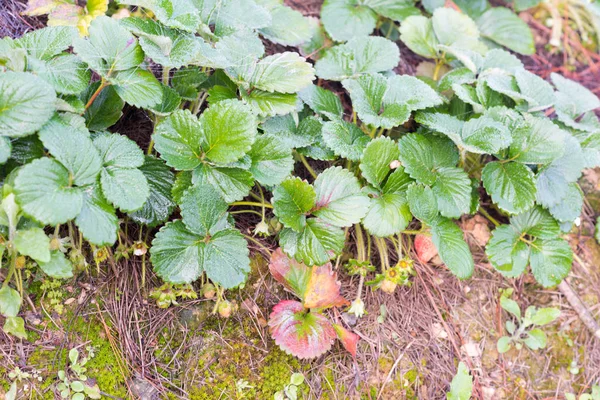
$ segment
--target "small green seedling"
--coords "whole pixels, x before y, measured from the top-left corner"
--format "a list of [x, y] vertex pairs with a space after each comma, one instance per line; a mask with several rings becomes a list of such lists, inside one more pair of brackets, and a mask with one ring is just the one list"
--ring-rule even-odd
[[58, 377], [60, 381], [57, 385], [61, 398], [75, 400], [83, 400], [87, 398], [92, 399], [101, 399], [99, 386], [96, 384], [90, 386], [87, 382], [88, 378], [86, 374], [87, 370], [85, 366], [90, 359], [94, 357], [94, 348], [91, 346], [86, 347], [89, 356], [80, 358], [80, 352], [75, 348], [71, 349], [69, 353], [69, 358], [70, 364], [67, 370], [62, 370], [58, 371]]
[[240, 379], [236, 381], [236, 399], [241, 400], [241, 399], [245, 399], [248, 393], [247, 390], [254, 388], [254, 386], [250, 385], [248, 381], [243, 379]]
[[504, 353], [510, 350], [512, 345], [519, 350], [525, 345], [532, 350], [537, 350], [546, 347], [547, 341], [547, 336], [539, 327], [550, 324], [560, 316], [560, 310], [552, 307], [544, 308], [538, 308], [532, 305], [526, 309], [524, 317], [522, 316], [520, 308], [516, 301], [509, 298], [513, 290], [505, 290], [500, 299], [500, 304], [502, 308], [515, 317], [516, 322], [512, 320], [507, 320], [505, 325], [506, 329], [510, 336], [502, 336], [497, 343], [497, 348], [499, 353]]
[[468, 400], [471, 398], [473, 386], [473, 379], [467, 366], [461, 361], [458, 366], [458, 370], [451, 383], [450, 390], [446, 396], [447, 400]]
[[290, 378], [290, 383], [285, 385], [283, 390], [276, 392], [274, 396], [274, 400], [296, 400], [298, 397], [298, 389], [304, 382], [304, 378], [303, 374], [299, 373], [293, 373]]
[[565, 399], [568, 400], [600, 400], [600, 385], [594, 385], [593, 384], [591, 393], [587, 393], [581, 394], [578, 398], [576, 394], [572, 393], [565, 393]]

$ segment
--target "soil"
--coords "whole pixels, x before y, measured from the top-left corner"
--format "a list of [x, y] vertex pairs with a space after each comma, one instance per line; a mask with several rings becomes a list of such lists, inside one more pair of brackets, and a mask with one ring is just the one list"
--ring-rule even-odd
[[[56, 389], [58, 371], [65, 368], [68, 350], [77, 346], [84, 353], [87, 346], [93, 346], [96, 353], [88, 365], [89, 382], [97, 382], [106, 398], [177, 399], [270, 399], [288, 383], [292, 372], [302, 372], [307, 380], [300, 390], [305, 399], [443, 399], [460, 360], [466, 363], [474, 375], [474, 399], [562, 399], [567, 392], [582, 394], [600, 381], [600, 340], [594, 339], [559, 292], [540, 288], [529, 276], [505, 280], [489, 265], [482, 250], [493, 226], [480, 217], [465, 217], [461, 222], [477, 263], [473, 279], [460, 282], [434, 260], [426, 265], [415, 261], [416, 274], [410, 287], [399, 287], [393, 295], [367, 290], [363, 297], [368, 313], [355, 324], [340, 312], [331, 312], [332, 319], [348, 324], [361, 339], [355, 361], [337, 345], [333, 351], [313, 361], [300, 361], [280, 351], [271, 340], [266, 325], [270, 310], [280, 299], [291, 297], [268, 275], [266, 248], [253, 244], [253, 273], [245, 288], [227, 293], [228, 299], [237, 301], [240, 310], [227, 320], [211, 314], [213, 302], [205, 299], [182, 301], [179, 307], [158, 308], [147, 292], [163, 284], [151, 274], [148, 260], [138, 257], [92, 268], [67, 286], [52, 282], [43, 285], [34, 280], [30, 287], [26, 317], [29, 341], [16, 340], [0, 331], [0, 393], [8, 388], [8, 373], [17, 367], [26, 372], [37, 370], [41, 379], [26, 379], [32, 398], [59, 398]], [[599, 316], [600, 280], [600, 247], [593, 237], [593, 225], [600, 210], [600, 170], [587, 170], [580, 182], [587, 198], [581, 224], [568, 237], [578, 257], [568, 281], [598, 320]], [[496, 351], [496, 341], [505, 334], [504, 323], [510, 317], [499, 307], [500, 289], [510, 289], [523, 310], [530, 305], [561, 308], [561, 318], [544, 329], [548, 335], [548, 347], [541, 350], [513, 349], [503, 355]], [[528, 68], [546, 79], [551, 72], [562, 72], [600, 94], [600, 76], [595, 64], [566, 64], [563, 56], [547, 51], [548, 29], [523, 14], [534, 30], [538, 51], [535, 56], [521, 58]], [[0, 36], [15, 37], [44, 25], [44, 20], [19, 16], [24, 4], [18, 0], [1, 1], [0, 7]], [[114, 130], [126, 134], [143, 146], [147, 144], [153, 127], [144, 113], [130, 107]], [[397, 72], [414, 74], [422, 60], [400, 44], [403, 57]], [[310, 16], [319, 16], [320, 0], [285, 0], [287, 4]], [[357, 279], [340, 272], [343, 295], [352, 300], [356, 294]], [[251, 232], [258, 220], [250, 217], [239, 222], [242, 231]], [[262, 245], [274, 251], [275, 241], [263, 239]], [[407, 253], [416, 261], [417, 257], [406, 242]], [[147, 274], [146, 285], [141, 285], [143, 269]], [[236, 389], [244, 380], [249, 388]], [[132, 225], [130, 237], [139, 237]], [[324, 166], [314, 162], [313, 167], [318, 170]]]

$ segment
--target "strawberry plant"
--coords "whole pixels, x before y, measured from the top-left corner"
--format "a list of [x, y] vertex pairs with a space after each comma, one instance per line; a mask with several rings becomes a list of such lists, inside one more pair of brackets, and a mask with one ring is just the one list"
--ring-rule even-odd
[[[325, 1], [322, 12], [323, 28], [276, 0], [210, 1], [173, 0], [155, 1], [124, 0], [119, 3], [135, 14], [120, 20], [99, 14], [81, 32], [69, 26], [53, 26], [0, 42], [0, 159], [2, 163], [5, 260], [0, 310], [8, 319], [5, 331], [22, 333], [23, 321], [17, 317], [24, 289], [21, 263], [35, 263], [48, 275], [64, 279], [87, 267], [87, 258], [100, 262], [110, 256], [116, 241], [115, 257], [140, 256], [145, 269], [147, 246], [153, 271], [167, 283], [153, 294], [164, 308], [196, 292], [188, 285], [201, 278], [205, 297], [217, 297], [216, 311], [231, 315], [232, 305], [222, 301], [223, 291], [243, 286], [251, 270], [248, 243], [258, 241], [236, 225], [239, 214], [257, 215], [256, 234], [274, 236], [280, 248], [270, 258], [275, 278], [302, 301], [285, 300], [274, 308], [269, 325], [278, 345], [301, 357], [314, 357], [328, 350], [335, 336], [355, 346], [355, 337], [330, 321], [322, 310], [343, 304], [330, 261], [353, 260], [347, 269], [360, 276], [358, 295], [350, 310], [358, 316], [365, 314], [361, 294], [364, 284], [390, 292], [410, 282], [415, 267], [407, 252], [414, 242], [429, 240], [448, 269], [461, 280], [472, 276], [474, 261], [456, 220], [480, 212], [497, 226], [485, 252], [494, 267], [508, 277], [520, 276], [529, 266], [540, 285], [556, 286], [569, 272], [573, 254], [561, 234], [569, 230], [580, 213], [584, 198], [576, 182], [584, 168], [600, 165], [598, 98], [582, 86], [555, 74], [550, 83], [530, 73], [512, 53], [488, 45], [490, 40], [510, 48], [519, 43], [488, 21], [506, 10], [456, 1], [463, 13], [449, 8], [428, 8], [432, 17], [420, 16], [412, 1]], [[383, 21], [412, 51], [436, 61], [438, 67], [430, 78], [395, 74], [401, 56], [397, 44], [388, 38], [368, 35]], [[144, 110], [153, 132], [135, 142], [118, 132], [125, 105]], [[267, 54], [262, 39], [300, 49]], [[511, 35], [529, 38], [512, 16], [506, 22]], [[133, 247], [127, 239], [127, 222], [141, 225]], [[532, 49], [523, 47], [512, 49], [526, 54]], [[359, 29], [347, 29], [356, 18]], [[455, 68], [443, 74], [443, 64]], [[302, 346], [309, 338], [316, 345]], [[399, 30], [391, 22], [402, 21]]]

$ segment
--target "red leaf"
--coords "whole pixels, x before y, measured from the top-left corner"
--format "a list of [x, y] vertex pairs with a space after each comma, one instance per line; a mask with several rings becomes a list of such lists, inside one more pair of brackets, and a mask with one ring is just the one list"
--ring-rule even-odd
[[357, 349], [357, 345], [359, 340], [359, 336], [352, 332], [346, 329], [342, 326], [337, 324], [333, 324], [334, 328], [336, 332], [337, 336], [342, 343], [343, 347], [349, 352], [350, 352], [353, 357], [356, 358]]
[[430, 261], [434, 257], [438, 254], [438, 252], [430, 236], [419, 234], [414, 239], [415, 248], [418, 258], [421, 262], [426, 263]]
[[293, 293], [298, 297], [303, 300], [310, 277], [311, 273], [311, 269], [304, 264], [297, 261], [289, 257], [283, 252], [281, 248], [279, 248], [272, 254], [269, 265], [269, 269], [273, 277], [289, 291]]
[[348, 305], [350, 303], [340, 295], [340, 285], [337, 281], [337, 274], [333, 272], [331, 262], [319, 267], [309, 267], [302, 263], [290, 258], [283, 252], [280, 247], [272, 254], [269, 266], [270, 272], [277, 281], [284, 285], [287, 290], [293, 293], [303, 301], [304, 307], [309, 308], [325, 308]]
[[317, 312], [308, 312], [300, 302], [290, 300], [284, 300], [279, 303], [273, 308], [268, 325], [269, 325], [271, 334], [278, 346], [283, 350], [301, 359], [318, 357], [328, 351], [332, 346], [333, 341], [336, 336], [336, 331], [332, 325], [325, 316]]
[[309, 281], [304, 300], [304, 306], [308, 308], [325, 308], [348, 305], [350, 304], [347, 300], [340, 295], [340, 284], [337, 280], [337, 273], [332, 271], [331, 262], [319, 267], [314, 267], [312, 274]]

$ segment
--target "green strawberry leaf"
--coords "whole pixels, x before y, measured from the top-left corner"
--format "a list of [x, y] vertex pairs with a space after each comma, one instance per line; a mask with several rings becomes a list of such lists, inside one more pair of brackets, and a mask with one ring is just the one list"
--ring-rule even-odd
[[400, 153], [397, 145], [389, 137], [381, 137], [370, 142], [364, 151], [360, 166], [361, 173], [364, 178], [375, 187], [379, 188], [391, 170], [390, 163], [399, 159]]
[[76, 217], [75, 222], [77, 226], [87, 241], [98, 246], [110, 245], [114, 244], [117, 239], [117, 232], [119, 228], [119, 222], [114, 207], [105, 199], [99, 185], [85, 187], [83, 205], [81, 211]]
[[257, 138], [248, 154], [252, 161], [250, 171], [256, 180], [263, 185], [278, 185], [292, 172], [294, 165], [294, 161], [291, 149], [286, 145], [284, 141], [274, 135], [264, 134]]
[[222, 229], [222, 222], [226, 215], [228, 205], [214, 188], [209, 185], [194, 185], [185, 192], [181, 199], [180, 205], [182, 220], [188, 230], [193, 233], [202, 236], [212, 235]]
[[442, 260], [454, 275], [461, 279], [465, 279], [470, 278], [474, 270], [474, 262], [469, 247], [464, 239], [462, 231], [452, 220], [441, 218], [431, 226], [432, 240]]
[[[118, 95], [113, 86], [108, 86], [101, 91], [94, 101], [85, 111], [83, 115], [86, 121], [87, 128], [93, 131], [102, 131], [114, 125], [123, 115], [122, 110], [124, 106], [124, 102]], [[99, 81], [91, 84], [86, 91], [81, 94], [81, 98], [84, 103], [88, 103], [92, 96], [101, 84]]]
[[454, 167], [458, 161], [458, 153], [453, 143], [448, 139], [431, 135], [415, 134], [410, 134], [401, 138], [398, 144], [400, 151], [400, 159], [405, 169], [413, 179], [426, 185], [434, 185], [439, 174], [438, 169], [445, 167]]
[[553, 217], [560, 222], [573, 222], [580, 216], [584, 202], [584, 195], [577, 183], [573, 182], [573, 183], [568, 184], [566, 193], [559, 203], [556, 204], [549, 208], [549, 210]]
[[299, 148], [308, 146], [316, 142], [321, 136], [322, 127], [323, 123], [316, 117], [308, 117], [303, 119], [297, 124], [293, 116], [290, 114], [283, 116], [279, 116], [267, 119], [262, 125], [262, 128], [265, 133], [277, 137], [283, 141], [285, 145], [291, 148]]
[[273, 192], [273, 198], [274, 214], [278, 217], [282, 224], [299, 232], [306, 226], [306, 216], [314, 207], [316, 203], [316, 193], [314, 188], [307, 182], [296, 177], [284, 180]]
[[182, 221], [178, 220], [168, 223], [158, 232], [152, 243], [151, 252], [151, 260], [155, 271], [163, 280], [173, 283], [188, 283], [197, 279], [205, 271], [208, 277], [216, 283], [226, 288], [233, 288], [244, 282], [250, 269], [247, 244], [243, 237], [238, 231], [231, 229], [222, 230], [210, 237], [203, 237], [188, 231]]
[[83, 191], [79, 188], [71, 187], [69, 171], [57, 161], [47, 158], [40, 158], [22, 167], [15, 178], [14, 191], [18, 202], [26, 214], [45, 224], [52, 225], [61, 224], [76, 217], [81, 210], [83, 203]]
[[309, 85], [315, 79], [314, 70], [310, 64], [306, 62], [304, 58], [293, 52], [283, 52], [266, 57], [257, 63], [254, 69], [250, 82], [255, 87], [262, 90], [270, 92], [291, 93], [296, 93]]
[[361, 159], [363, 152], [370, 141], [370, 137], [361, 130], [357, 125], [341, 120], [337, 121], [328, 121], [323, 124], [322, 131], [323, 140], [332, 151], [337, 155], [353, 161], [357, 161]]
[[[244, 102], [250, 106], [255, 113], [261, 116], [285, 115], [296, 111], [297, 105], [297, 94], [273, 93], [256, 89], [248, 93], [242, 90], [241, 97]], [[214, 87], [211, 91], [209, 99], [212, 104], [216, 98], [215, 95], [217, 87]], [[227, 97], [231, 99], [236, 97]]]
[[439, 43], [434, 32], [431, 19], [424, 16], [410, 16], [404, 20], [400, 27], [400, 38], [407, 47], [415, 53], [427, 58], [438, 58], [438, 45]]
[[47, 262], [38, 262], [39, 267], [45, 272], [44, 273], [53, 278], [60, 279], [65, 279], [73, 277], [73, 266], [69, 260], [65, 256], [60, 250], [56, 250], [51, 252], [51, 259]]
[[257, 123], [256, 118], [251, 109], [239, 101], [235, 100], [225, 100], [210, 106], [202, 115], [199, 120], [201, 129], [202, 147], [207, 158], [212, 161], [219, 163], [230, 163], [238, 160], [249, 151], [255, 139], [257, 132]]
[[538, 283], [545, 287], [551, 287], [559, 284], [569, 273], [573, 260], [573, 251], [566, 240], [558, 238], [552, 239], [540, 239], [532, 243], [530, 259], [532, 273]]
[[40, 129], [51, 117], [55, 111], [56, 93], [50, 84], [30, 73], [14, 72], [0, 73], [0, 130], [3, 136], [14, 137], [20, 137], [29, 135]]
[[48, 26], [48, 27], [28, 32], [14, 41], [14, 45], [18, 48], [22, 48], [26, 50], [29, 55], [40, 60], [47, 61], [67, 50], [72, 44], [74, 38], [78, 36], [77, 31], [74, 27], [64, 26]]
[[92, 21], [89, 28], [89, 38], [76, 37], [73, 41], [74, 52], [96, 72], [106, 78], [116, 72], [130, 70], [136, 68], [144, 59], [144, 54], [135, 37], [116, 20], [105, 16], [99, 16]]
[[177, 110], [178, 110], [182, 100], [177, 91], [172, 88], [161, 83], [162, 95], [162, 101], [158, 104], [149, 107], [150, 111], [159, 116], [167, 116]]
[[130, 217], [139, 224], [144, 224], [150, 227], [166, 222], [173, 211], [175, 204], [173, 200], [172, 191], [175, 178], [169, 167], [161, 160], [152, 156], [146, 156], [144, 163], [139, 169], [143, 173], [147, 180], [150, 191], [149, 196], [142, 208], [130, 214]]
[[14, 240], [15, 247], [20, 254], [31, 257], [33, 259], [39, 262], [46, 262], [50, 261], [50, 240], [43, 229], [34, 227], [26, 230], [18, 230]]
[[281, 5], [275, 5], [270, 11], [272, 19], [272, 23], [268, 26], [260, 29], [259, 32], [267, 39], [275, 43], [287, 46], [297, 46], [310, 40], [312, 36], [311, 26], [308, 19], [303, 16], [300, 12], [288, 7]]
[[376, 27], [376, 23], [378, 18], [375, 12], [357, 0], [325, 0], [322, 6], [321, 13], [321, 19], [325, 29], [332, 38], [337, 41], [347, 41], [355, 37], [362, 37], [370, 35]]
[[323, 221], [332, 225], [342, 227], [348, 227], [359, 222], [365, 215], [369, 207], [369, 199], [367, 195], [361, 191], [361, 186], [356, 177], [349, 171], [340, 167], [330, 167], [321, 173], [316, 179], [314, 183], [314, 188], [316, 195], [316, 200], [315, 207], [312, 214], [318, 217]]
[[331, 259], [340, 254], [343, 248], [345, 240], [344, 231], [339, 228], [326, 223], [315, 218], [309, 218], [305, 223], [302, 229], [297, 232], [290, 228], [286, 228], [280, 232], [280, 244], [286, 253], [297, 260], [309, 265], [322, 265]]
[[1, 138], [0, 136], [0, 164], [4, 164], [11, 156], [12, 149], [12, 145], [11, 140], [7, 137], [2, 136]]
[[408, 187], [406, 194], [411, 213], [418, 219], [426, 223], [431, 224], [436, 218], [439, 212], [436, 196], [430, 187], [414, 183]]
[[157, 106], [163, 101], [163, 90], [160, 83], [151, 72], [140, 68], [133, 68], [128, 70], [118, 71], [113, 76], [108, 79], [110, 83], [115, 86], [115, 90], [122, 100], [134, 106], [141, 108], [149, 108]]
[[520, 54], [527, 55], [535, 54], [535, 45], [532, 32], [527, 24], [513, 12], [507, 8], [501, 7], [493, 7], [484, 12], [477, 20], [477, 25], [483, 38], [487, 38]]
[[556, 125], [550, 120], [532, 116], [526, 113], [525, 118], [526, 125], [514, 131], [513, 132], [513, 141], [509, 149], [508, 158], [526, 164], [547, 164], [562, 156], [564, 152], [565, 133]]
[[241, 199], [247, 196], [254, 184], [254, 179], [251, 172], [240, 168], [230, 167], [213, 167], [207, 164], [203, 164], [194, 170], [192, 179], [195, 184], [210, 184], [216, 189], [226, 202], [230, 203]]
[[475, 22], [469, 16], [451, 8], [438, 8], [433, 13], [431, 21], [433, 30], [440, 44], [450, 46], [454, 45], [460, 48], [474, 50], [478, 49], [476, 43], [479, 38], [479, 30]]
[[397, 65], [400, 59], [399, 49], [395, 43], [382, 37], [357, 37], [344, 44], [337, 45], [328, 50], [323, 57], [316, 62], [315, 67], [316, 73], [319, 78], [338, 81], [358, 76], [362, 74], [374, 73], [391, 70]]
[[125, 168], [114, 166], [109, 166], [102, 169], [100, 176], [100, 180], [102, 191], [107, 200], [120, 209], [125, 212], [130, 212], [138, 210], [144, 205], [149, 195], [149, 187], [145, 176], [139, 169]]
[[180, 29], [190, 32], [194, 32], [197, 30], [201, 20], [193, 1], [189, 0], [120, 0], [119, 3], [122, 4], [136, 6], [145, 8], [151, 11], [159, 21], [169, 27]]
[[368, 0], [363, 3], [382, 16], [397, 21], [402, 21], [410, 16], [417, 15], [421, 15], [421, 11], [417, 8], [416, 8], [413, 0]]
[[313, 85], [309, 85], [298, 93], [299, 98], [306, 104], [308, 105], [313, 112], [320, 114], [326, 117], [330, 120], [334, 120], [341, 119], [343, 113], [343, 109], [340, 98], [332, 92], [319, 86]]
[[36, 75], [52, 85], [57, 93], [69, 95], [77, 95], [87, 88], [91, 77], [91, 73], [88, 69], [86, 64], [81, 61], [76, 55], [70, 54], [63, 54], [47, 61], [43, 61], [32, 58], [28, 59], [28, 69]]
[[445, 217], [452, 218], [459, 218], [462, 214], [469, 213], [471, 204], [471, 182], [467, 173], [460, 168], [452, 167], [441, 167], [436, 172], [436, 180], [432, 186], [432, 190], [436, 198], [440, 214]]
[[151, 19], [143, 19], [135, 17], [130, 17], [121, 20], [121, 25], [128, 29], [137, 36], [139, 37], [139, 43], [147, 57], [151, 58], [154, 62], [168, 68], [178, 68], [190, 63], [198, 50], [198, 42], [192, 34], [187, 34], [167, 27], [158, 22]]
[[79, 186], [93, 184], [96, 180], [102, 165], [102, 161], [86, 129], [74, 129], [68, 122], [57, 117], [46, 123], [39, 133], [39, 137], [43, 144], [49, 151], [62, 165], [68, 169], [73, 183]]
[[401, 233], [408, 225], [412, 219], [412, 215], [407, 201], [404, 195], [397, 193], [385, 193], [370, 200], [370, 206], [365, 216], [361, 222], [370, 234], [380, 237], [386, 237]]
[[536, 197], [536, 187], [534, 175], [530, 168], [525, 165], [514, 162], [490, 162], [483, 168], [482, 175], [483, 184], [495, 203], [503, 210], [512, 214], [518, 214], [525, 211], [533, 207]]
[[192, 170], [196, 167], [201, 164], [201, 151], [200, 144], [202, 143], [203, 137], [198, 119], [188, 110], [183, 110], [174, 112], [157, 125], [153, 137], [156, 149], [160, 152], [162, 158], [166, 161], [167, 165], [179, 170]]
[[104, 168], [105, 167], [138, 168], [144, 163], [144, 155], [142, 151], [135, 142], [125, 136], [114, 133], [103, 133], [98, 135], [94, 138], [93, 143], [101, 157]]

